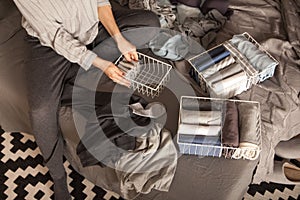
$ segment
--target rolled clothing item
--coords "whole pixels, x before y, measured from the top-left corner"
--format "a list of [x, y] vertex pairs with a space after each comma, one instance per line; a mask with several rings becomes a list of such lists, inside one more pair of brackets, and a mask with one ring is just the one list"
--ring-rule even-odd
[[220, 136], [212, 136], [194, 135], [188, 135], [180, 133], [179, 134], [178, 142], [181, 143], [197, 144], [210, 145], [220, 146], [221, 144]]
[[268, 68], [273, 65], [276, 65], [276, 62], [270, 58], [267, 54], [260, 50], [251, 42], [244, 36], [242, 35], [234, 35], [232, 39], [229, 41], [234, 45], [235, 45], [238, 50], [246, 57], [253, 66], [253, 67], [259, 71], [261, 71]]
[[238, 124], [239, 120], [238, 115], [238, 111], [236, 103], [232, 101], [228, 101], [226, 104], [225, 109], [225, 116], [224, 123], [222, 129], [222, 144], [228, 147], [238, 147], [239, 145], [239, 128]]
[[197, 125], [201, 124], [214, 125], [219, 125], [221, 124], [222, 116], [222, 112], [220, 111], [203, 111], [187, 110], [183, 109], [180, 111], [181, 117], [180, 115], [181, 121], [182, 123], [187, 124], [192, 124]]
[[219, 54], [214, 57], [210, 57], [212, 58], [208, 60], [207, 61], [202, 63], [199, 65], [197, 65], [197, 68], [199, 72], [200, 72], [219, 62], [225, 58], [229, 56], [230, 56], [230, 52], [226, 50], [225, 51]]
[[234, 85], [237, 85], [244, 80], [247, 80], [246, 72], [242, 71], [238, 73], [233, 75], [234, 76], [227, 77], [227, 78], [214, 83], [213, 85], [212, 83], [212, 87], [216, 92], [217, 93], [224, 89], [225, 89]]
[[216, 82], [222, 81], [222, 80], [227, 78], [228, 77], [232, 76], [237, 73], [242, 71], [242, 69], [239, 63], [235, 63], [231, 65], [230, 65], [218, 72], [214, 74], [206, 79], [208, 83], [213, 84]]
[[222, 148], [221, 146], [207, 145], [200, 145], [202, 146], [197, 145], [185, 144], [180, 143], [179, 145], [178, 143], [180, 153], [190, 155], [207, 156], [217, 157], [221, 157], [222, 152]]
[[195, 68], [200, 72], [206, 69], [212, 65], [216, 63], [229, 56], [230, 54], [230, 52], [222, 45], [220, 46], [210, 50], [206, 53], [204, 53], [195, 58], [194, 57], [191, 61]]
[[[246, 90], [247, 90], [248, 86], [247, 87], [248, 81], [247, 79], [243, 79], [245, 80], [241, 80], [238, 84], [234, 84], [225, 88], [224, 87], [220, 87], [218, 90], [216, 89], [213, 91], [216, 95], [217, 97], [222, 98], [229, 98], [241, 93], [242, 92]], [[210, 94], [213, 95], [213, 93]]]
[[202, 125], [184, 124], [179, 124], [178, 131], [180, 134], [193, 135], [211, 136], [220, 136], [221, 126], [215, 125], [208, 126]]
[[238, 104], [239, 120], [240, 141], [240, 143], [248, 142], [246, 143], [251, 143], [255, 145], [259, 145], [260, 143], [260, 137], [258, 129], [259, 129], [259, 116], [260, 112], [258, 104], [254, 103], [240, 103]]
[[206, 78], [207, 78], [226, 67], [234, 63], [235, 61], [235, 60], [232, 56], [228, 56], [230, 57], [227, 57], [218, 63], [202, 71], [202, 75]]

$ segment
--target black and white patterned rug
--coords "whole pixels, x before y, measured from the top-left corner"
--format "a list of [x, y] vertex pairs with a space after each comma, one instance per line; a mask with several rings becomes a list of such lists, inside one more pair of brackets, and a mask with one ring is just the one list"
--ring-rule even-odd
[[[47, 200], [53, 199], [53, 185], [47, 168], [43, 164], [43, 159], [32, 135], [15, 132], [10, 133], [0, 130], [0, 196], [0, 200], [25, 200], [32, 200], [36, 199]], [[106, 191], [96, 186], [75, 171], [74, 170], [67, 161], [64, 162], [68, 177], [69, 190], [72, 196], [76, 200], [110, 200], [121, 199], [118, 195], [109, 191]], [[269, 199], [294, 200], [300, 199], [300, 186], [287, 185], [271, 184], [263, 183], [259, 185], [251, 185], [247, 193], [244, 197], [245, 200], [252, 200], [254, 199], [265, 200]]]

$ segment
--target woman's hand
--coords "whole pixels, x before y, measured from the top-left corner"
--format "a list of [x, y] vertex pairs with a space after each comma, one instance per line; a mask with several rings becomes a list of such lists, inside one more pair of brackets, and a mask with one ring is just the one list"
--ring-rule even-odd
[[117, 44], [119, 50], [128, 62], [134, 61], [138, 61], [138, 56], [136, 51], [136, 47], [124, 38], [121, 34], [116, 34], [118, 35], [114, 35], [113, 37], [115, 40]]
[[130, 82], [124, 78], [124, 72], [123, 72], [116, 66], [111, 62], [106, 60], [104, 60], [98, 57], [97, 56], [93, 63], [94, 66], [100, 69], [113, 81], [118, 84], [123, 85], [127, 87], [130, 87]]
[[130, 82], [124, 78], [125, 73], [123, 72], [116, 66], [112, 63], [111, 64], [111, 65], [107, 67], [105, 71], [104, 72], [111, 80], [121, 85], [123, 85], [127, 87], [130, 87]]

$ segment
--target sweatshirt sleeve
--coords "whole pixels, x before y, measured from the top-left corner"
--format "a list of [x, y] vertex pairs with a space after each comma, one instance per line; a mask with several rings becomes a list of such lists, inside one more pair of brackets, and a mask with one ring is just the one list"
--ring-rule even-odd
[[65, 30], [62, 24], [52, 17], [45, 12], [38, 4], [31, 1], [18, 0], [14, 0], [15, 3], [23, 16], [36, 33], [42, 45], [50, 47], [59, 54], [63, 56], [71, 62], [80, 64], [79, 65], [87, 71], [91, 66], [93, 61], [97, 56], [95, 53], [87, 49], [85, 45], [75, 38], [69, 33]]

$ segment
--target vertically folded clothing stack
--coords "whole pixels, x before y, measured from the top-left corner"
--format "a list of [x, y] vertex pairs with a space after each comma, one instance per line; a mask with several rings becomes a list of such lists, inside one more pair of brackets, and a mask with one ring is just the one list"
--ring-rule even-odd
[[197, 71], [196, 76], [198, 76], [198, 73], [201, 73], [212, 90], [216, 95], [221, 97], [226, 96], [233, 96], [237, 91], [246, 89], [247, 75], [242, 68], [239, 63], [235, 61], [230, 52], [223, 45], [219, 45], [221, 46], [216, 47], [190, 60], [190, 61]]
[[208, 156], [221, 157], [221, 131], [222, 117], [222, 113], [219, 109], [209, 102], [204, 103], [197, 106], [197, 102], [188, 101], [188, 99], [180, 111], [180, 121], [178, 129], [178, 142], [188, 144], [199, 144], [203, 146], [195, 146], [195, 151], [198, 151], [197, 155], [204, 156]]
[[209, 98], [191, 98], [182, 98], [182, 106], [180, 112], [180, 116], [178, 132], [178, 140], [180, 151], [181, 153], [195, 155], [221, 157], [238, 159], [245, 158], [243, 159], [255, 160], [259, 155], [260, 147], [260, 112], [258, 103], [254, 102], [250, 102], [227, 100], [213, 100]]
[[199, 82], [199, 74], [204, 79], [212, 95], [216, 95], [218, 97], [227, 98], [232, 97], [245, 91], [253, 85], [263, 81], [273, 75], [275, 68], [278, 63], [266, 51], [262, 50], [259, 44], [248, 34], [246, 33], [239, 35], [234, 35], [232, 39], [224, 42], [224, 43], [201, 54], [189, 60], [194, 68], [191, 74], [195, 80]]

